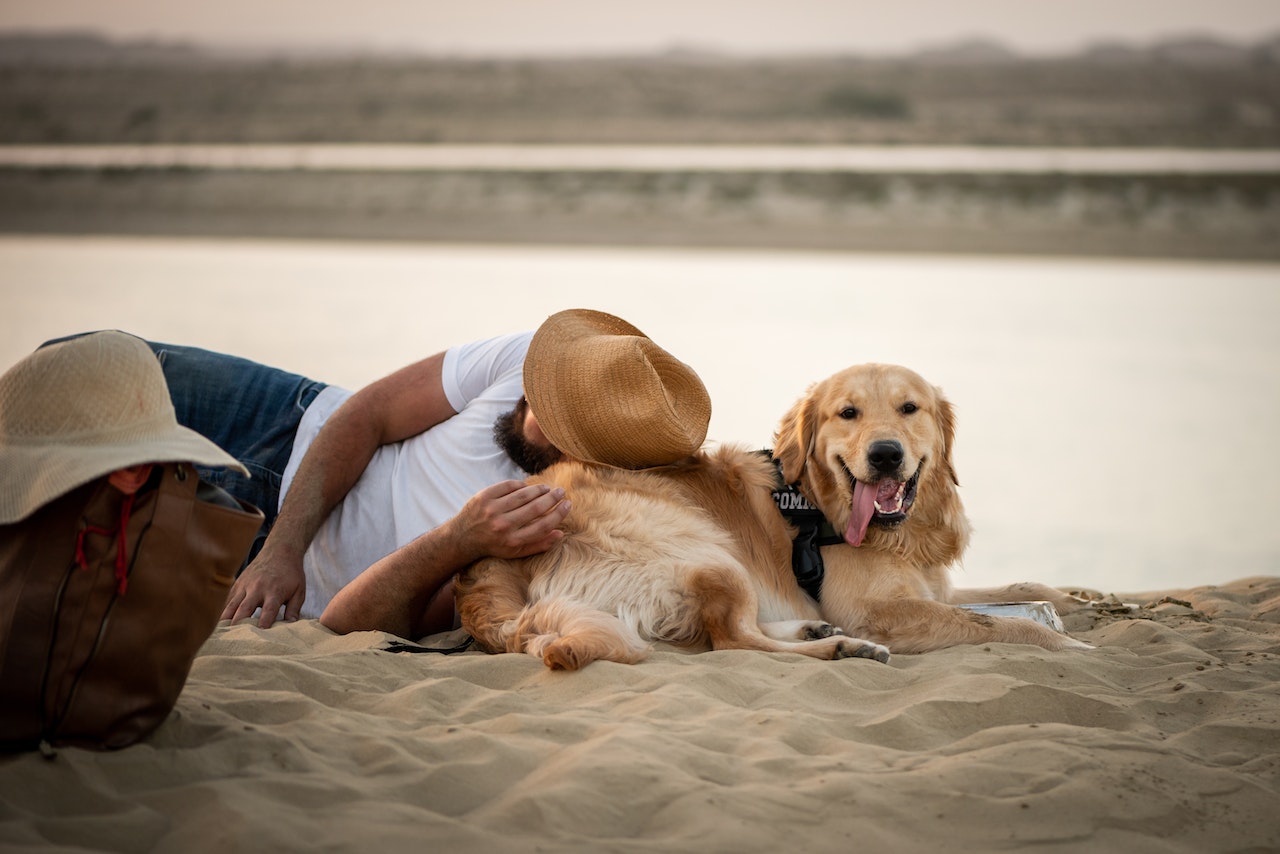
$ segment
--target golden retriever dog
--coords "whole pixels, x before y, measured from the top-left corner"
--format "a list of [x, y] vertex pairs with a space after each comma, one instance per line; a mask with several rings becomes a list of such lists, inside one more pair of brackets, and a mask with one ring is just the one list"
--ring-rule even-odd
[[784, 482], [794, 485], [842, 535], [843, 542], [821, 548], [824, 573], [820, 595], [822, 617], [850, 634], [886, 645], [895, 652], [918, 653], [955, 645], [994, 642], [1035, 644], [1051, 650], [1092, 647], [1029, 619], [987, 616], [959, 608], [958, 604], [1048, 600], [1063, 614], [1088, 606], [1089, 602], [1042, 584], [1024, 583], [998, 588], [961, 590], [952, 588], [948, 570], [962, 558], [971, 531], [957, 490], [958, 481], [951, 457], [956, 425], [952, 407], [939, 390], [914, 372], [900, 366], [871, 364], [851, 367], [812, 386], [783, 418], [773, 450]]
[[634, 472], [573, 461], [559, 462], [530, 480], [564, 488], [574, 508], [563, 524], [567, 535], [545, 553], [517, 560], [485, 559], [472, 566], [455, 581], [455, 596], [464, 629], [488, 652], [525, 652], [540, 657], [552, 669], [576, 670], [597, 659], [633, 664], [646, 656], [654, 640], [698, 648], [795, 652], [823, 659], [861, 657], [887, 661], [889, 653], [883, 646], [847, 637], [821, 619], [817, 605], [796, 585], [790, 566], [791, 532], [771, 499], [776, 470], [764, 455], [727, 447], [669, 467]]
[[[655, 640], [697, 648], [795, 652], [823, 659], [861, 657], [887, 661], [889, 650], [914, 653], [967, 643], [1002, 642], [1037, 644], [1051, 650], [1090, 647], [1029, 619], [981, 615], [956, 607], [956, 603], [1048, 600], [1065, 613], [1088, 603], [1040, 584], [962, 591], [951, 588], [947, 571], [962, 555], [970, 535], [951, 458], [954, 429], [953, 409], [940, 392], [912, 371], [897, 366], [854, 366], [812, 386], [782, 420], [773, 458], [733, 446], [699, 453], [685, 463], [633, 472], [574, 461], [559, 462], [529, 481], [563, 487], [575, 506], [563, 524], [567, 535], [545, 553], [521, 559], [484, 559], [460, 575], [454, 589], [462, 624], [481, 648], [491, 652], [528, 652], [555, 669], [576, 670], [599, 658], [628, 664], [642, 660]], [[781, 474], [842, 533], [841, 542], [820, 547], [825, 573], [818, 602], [801, 589], [791, 568], [795, 530], [774, 501]]]

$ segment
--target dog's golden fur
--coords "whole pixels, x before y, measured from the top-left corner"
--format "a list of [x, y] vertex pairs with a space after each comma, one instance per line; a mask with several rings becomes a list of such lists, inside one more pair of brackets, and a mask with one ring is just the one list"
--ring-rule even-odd
[[[853, 635], [885, 644], [894, 652], [915, 653], [966, 643], [1006, 642], [1035, 644], [1053, 650], [1088, 646], [1031, 620], [978, 615], [955, 604], [1048, 600], [1063, 614], [1088, 606], [1086, 601], [1042, 584], [1024, 583], [1006, 587], [962, 590], [951, 587], [948, 570], [961, 559], [971, 532], [957, 489], [958, 483], [952, 459], [955, 430], [954, 408], [937, 389], [913, 371], [893, 365], [862, 365], [849, 368], [812, 386], [784, 417], [775, 439], [774, 453], [787, 483], [794, 483], [840, 532], [848, 530], [854, 513], [856, 480], [866, 485], [903, 483], [909, 493], [914, 478], [914, 501], [897, 524], [880, 524], [879, 512], [872, 517], [860, 546], [843, 543], [822, 548], [826, 573], [820, 597], [823, 617]], [[873, 450], [881, 442], [901, 450], [901, 461], [890, 471], [873, 466]]]
[[554, 669], [577, 669], [598, 658], [630, 663], [644, 658], [652, 640], [690, 646], [796, 652], [827, 659], [855, 656], [888, 659], [884, 647], [844, 636], [820, 619], [819, 609], [796, 585], [790, 569], [790, 533], [772, 503], [773, 467], [762, 456], [737, 449], [724, 449], [666, 468], [635, 472], [570, 461], [559, 463], [530, 480], [563, 487], [574, 505], [564, 524], [567, 535], [546, 553], [518, 560], [486, 559], [469, 568], [455, 583], [455, 596], [463, 625], [480, 646], [492, 652], [529, 652]]
[[[792, 530], [772, 500], [776, 469], [764, 456], [731, 446], [666, 468], [636, 472], [566, 461], [529, 480], [563, 487], [575, 505], [565, 524], [566, 536], [546, 553], [518, 560], [485, 559], [459, 576], [454, 592], [464, 628], [489, 652], [529, 652], [555, 669], [577, 669], [598, 658], [631, 663], [643, 658], [653, 640], [694, 646], [798, 652], [819, 658], [868, 657], [887, 661], [888, 651], [921, 652], [957, 644], [999, 641], [1037, 644], [1052, 650], [1087, 646], [1030, 620], [983, 616], [955, 607], [955, 603], [1048, 599], [1064, 611], [1084, 606], [1084, 601], [1035, 583], [988, 590], [952, 590], [947, 573], [966, 548], [969, 532], [951, 459], [954, 419], [951, 405], [917, 374], [896, 366], [867, 365], [850, 368], [814, 385], [783, 419], [774, 453], [784, 475], [839, 528], [862, 544], [824, 546], [825, 577], [820, 606], [799, 589], [790, 568]], [[867, 518], [870, 492], [855, 496], [854, 478], [884, 488], [880, 503], [903, 513]], [[871, 448], [894, 442], [902, 453], [871, 467]]]

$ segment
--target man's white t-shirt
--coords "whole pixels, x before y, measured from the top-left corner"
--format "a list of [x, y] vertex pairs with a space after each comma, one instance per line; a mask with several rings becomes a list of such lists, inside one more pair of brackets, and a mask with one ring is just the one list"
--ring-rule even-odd
[[[523, 362], [532, 334], [528, 331], [454, 347], [446, 352], [442, 367], [445, 396], [457, 414], [415, 437], [379, 448], [360, 479], [324, 522], [304, 558], [307, 588], [301, 618], [317, 618], [339, 590], [374, 562], [453, 517], [469, 499], [485, 487], [507, 479], [522, 479], [526, 476], [493, 440], [493, 426], [498, 417], [512, 410], [523, 393]], [[303, 415], [282, 483], [282, 503], [304, 454], [327, 419], [353, 393], [330, 385], [322, 390]]]

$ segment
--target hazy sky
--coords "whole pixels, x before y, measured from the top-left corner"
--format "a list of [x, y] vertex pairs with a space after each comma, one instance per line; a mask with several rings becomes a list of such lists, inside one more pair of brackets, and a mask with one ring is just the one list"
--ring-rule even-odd
[[681, 46], [744, 52], [779, 52], [817, 50], [892, 52], [977, 36], [992, 36], [1026, 52], [1061, 52], [1104, 38], [1143, 43], [1171, 35], [1208, 34], [1252, 41], [1280, 33], [1280, 0], [897, 0], [651, 0], [619, 2], [608, 0], [214, 0], [0, 0], [0, 28], [93, 28], [115, 37], [145, 37], [255, 46], [421, 49], [459, 53], [519, 52], [524, 53], [646, 51]]

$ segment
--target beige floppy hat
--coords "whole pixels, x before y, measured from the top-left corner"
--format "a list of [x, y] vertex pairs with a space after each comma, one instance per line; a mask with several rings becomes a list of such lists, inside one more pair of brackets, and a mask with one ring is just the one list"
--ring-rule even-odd
[[555, 446], [571, 457], [616, 467], [636, 469], [668, 465], [695, 453], [705, 440], [711, 413], [710, 397], [697, 374], [624, 320], [599, 311], [576, 309], [553, 314], [535, 332], [525, 360], [524, 381], [525, 395], [542, 431]]
[[118, 469], [154, 462], [190, 462], [210, 466], [229, 467], [248, 475], [243, 466], [208, 439], [178, 424], [161, 366], [151, 349], [140, 338], [120, 332], [97, 332], [39, 349], [0, 375], [0, 524], [16, 523], [50, 501], [79, 486]]

